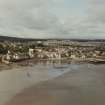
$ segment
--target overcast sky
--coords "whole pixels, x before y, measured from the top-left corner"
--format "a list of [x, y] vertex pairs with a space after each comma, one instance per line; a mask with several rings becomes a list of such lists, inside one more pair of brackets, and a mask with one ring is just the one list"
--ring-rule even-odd
[[100, 39], [105, 38], [105, 0], [0, 0], [0, 34], [3, 35], [22, 37], [37, 38], [102, 38]]

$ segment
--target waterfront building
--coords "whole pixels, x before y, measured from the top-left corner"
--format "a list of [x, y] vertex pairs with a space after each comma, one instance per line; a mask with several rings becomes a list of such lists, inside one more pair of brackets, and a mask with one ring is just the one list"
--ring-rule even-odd
[[71, 57], [72, 59], [76, 59], [76, 55], [72, 54]]
[[33, 58], [34, 56], [34, 49], [29, 48], [29, 53], [28, 53], [30, 58]]
[[14, 54], [13, 57], [13, 59], [17, 60], [21, 59], [20, 58], [18, 54]]
[[9, 60], [7, 61], [11, 60], [12, 56], [11, 52], [8, 50], [8, 53], [6, 55], [6, 60]]

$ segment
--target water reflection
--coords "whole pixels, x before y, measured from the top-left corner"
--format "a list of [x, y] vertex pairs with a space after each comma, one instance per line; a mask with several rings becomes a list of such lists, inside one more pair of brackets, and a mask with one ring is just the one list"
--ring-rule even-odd
[[25, 88], [27, 88], [36, 84], [40, 82], [48, 80], [59, 76], [71, 70], [71, 66], [67, 63], [62, 61], [38, 61], [40, 62], [33, 61], [35, 62], [31, 61], [24, 61], [26, 62], [22, 62], [19, 64], [20, 63], [16, 64], [21, 67], [17, 68], [13, 67], [12, 70], [5, 70], [0, 72], [0, 105], [2, 105], [11, 98], [15, 95], [20, 92]]
[[20, 92], [24, 89], [32, 86], [40, 82], [50, 80], [48, 79], [52, 79], [62, 75], [62, 74], [67, 73], [71, 71], [87, 69], [97, 67], [89, 64], [83, 64], [81, 65], [80, 63], [76, 63], [69, 61], [60, 60], [52, 61], [40, 61], [28, 60], [30, 61], [25, 61], [20, 63], [14, 64], [19, 66], [19, 68], [16, 68], [13, 66], [12, 70], [5, 70], [0, 72], [0, 105], [4, 105], [2, 104], [9, 100], [15, 95]]
[[[16, 63], [18, 66], [23, 66], [24, 67], [24, 66], [31, 66], [31, 67], [36, 65], [44, 65], [44, 66], [47, 66], [48, 65], [55, 67], [55, 68], [58, 67], [58, 68], [61, 66], [60, 70], [63, 67], [63, 68], [66, 68], [66, 66], [63, 65], [71, 64], [71, 63], [74, 64], [70, 60], [29, 60], [29, 61], [24, 61], [24, 62]], [[59, 66], [59, 67], [58, 66]]]

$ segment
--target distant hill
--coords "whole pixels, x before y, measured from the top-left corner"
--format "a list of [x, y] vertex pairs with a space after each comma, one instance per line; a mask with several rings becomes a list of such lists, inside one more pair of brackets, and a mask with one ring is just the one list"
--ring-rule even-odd
[[[41, 39], [32, 39], [32, 38], [18, 38], [18, 37], [0, 36], [0, 42], [4, 42], [4, 41], [10, 41], [10, 42], [27, 42], [27, 41], [37, 41]], [[42, 39], [41, 40], [42, 40]]]
[[57, 38], [51, 39], [52, 38], [45, 39], [41, 39], [27, 38], [20, 38], [16, 37], [2, 36], [1, 34], [0, 38], [0, 42], [8, 41], [15, 42], [21, 42], [34, 41], [39, 41], [40, 39], [40, 41], [53, 40], [67, 40], [81, 42], [105, 42], [105, 39], [61, 39], [59, 38], [55, 39]]

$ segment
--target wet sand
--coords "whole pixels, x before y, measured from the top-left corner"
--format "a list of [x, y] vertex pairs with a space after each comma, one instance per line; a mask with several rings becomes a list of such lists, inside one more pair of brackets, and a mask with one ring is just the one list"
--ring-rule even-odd
[[26, 89], [22, 92], [18, 94], [6, 104], [4, 105], [105, 105], [105, 65], [95, 65], [87, 64], [83, 64], [81, 65], [75, 66], [70, 72], [65, 74], [61, 76], [48, 81], [42, 82], [36, 85]]
[[[3, 70], [4, 68], [3, 69], [1, 67], [2, 71], [0, 71], [0, 105], [3, 105], [11, 99], [17, 94], [20, 93], [26, 88], [32, 87], [34, 85], [40, 83], [40, 82], [49, 80], [59, 76], [70, 71], [72, 66], [68, 66], [67, 64], [63, 64], [63, 69], [61, 66], [56, 68], [53, 64], [40, 64], [40, 63], [35, 65], [31, 63], [26, 66], [21, 66], [23, 67], [16, 65], [16, 66], [14, 65], [10, 67], [13, 69], [6, 69], [5, 65], [5, 70]], [[9, 64], [8, 66], [10, 66]]]

